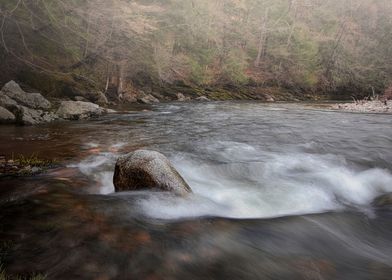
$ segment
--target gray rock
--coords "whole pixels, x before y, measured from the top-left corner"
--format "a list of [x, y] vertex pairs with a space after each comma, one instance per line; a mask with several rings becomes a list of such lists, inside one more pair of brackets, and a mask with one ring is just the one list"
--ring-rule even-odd
[[2, 93], [15, 101], [19, 104], [33, 109], [50, 109], [51, 105], [52, 104], [39, 93], [28, 93], [24, 92], [16, 82], [12, 81], [10, 81], [3, 87], [1, 91]]
[[59, 116], [52, 112], [45, 112], [41, 115], [42, 117], [43, 122], [50, 122], [60, 119]]
[[195, 100], [199, 101], [204, 102], [210, 101], [210, 99], [209, 99], [205, 96], [199, 96], [201, 97], [197, 97]]
[[71, 120], [76, 120], [87, 119], [93, 117], [101, 116], [102, 114], [107, 113], [105, 109], [96, 104], [88, 102], [76, 101], [62, 101], [59, 108], [56, 113], [60, 118]]
[[41, 110], [37, 110], [18, 105], [13, 108], [12, 112], [14, 113], [16, 119], [16, 123], [20, 125], [35, 125], [43, 123], [49, 122], [52, 120], [46, 116], [50, 113], [48, 113]]
[[88, 102], [88, 101], [85, 97], [81, 96], [76, 96], [73, 98], [75, 101], [79, 101]]
[[15, 115], [9, 111], [5, 108], [0, 106], [0, 122], [1, 124], [8, 123], [14, 123], [15, 121]]
[[275, 102], [275, 100], [271, 95], [265, 94], [265, 101], [270, 102]]
[[119, 158], [116, 163], [114, 176], [113, 180], [116, 191], [137, 190], [150, 188], [173, 192], [178, 195], [185, 195], [192, 192], [191, 188], [189, 186], [164, 155], [156, 151], [142, 150], [138, 150]]
[[17, 102], [10, 98], [1, 91], [0, 92], [0, 106], [1, 106], [8, 109], [13, 107], [13, 106], [17, 105]]
[[192, 99], [188, 97], [187, 98], [184, 94], [180, 93], [177, 93], [176, 96], [177, 96], [177, 100], [181, 102], [189, 101]]

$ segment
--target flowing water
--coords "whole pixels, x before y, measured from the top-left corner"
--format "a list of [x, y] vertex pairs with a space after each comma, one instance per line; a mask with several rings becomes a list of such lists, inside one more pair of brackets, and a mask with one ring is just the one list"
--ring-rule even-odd
[[[374, 207], [374, 199], [392, 191], [392, 116], [385, 114], [359, 114], [330, 111], [304, 104], [270, 104], [239, 102], [196, 104], [164, 104], [141, 110], [112, 114], [94, 121], [61, 123], [35, 127], [0, 127], [0, 154], [22, 153], [27, 154], [34, 152], [43, 157], [60, 159], [67, 166], [33, 178], [0, 179], [0, 218], [3, 225], [0, 229], [0, 240], [8, 244], [2, 260], [11, 273], [42, 272], [50, 279], [337, 279], [392, 279], [392, 211], [390, 207]], [[187, 198], [181, 198], [162, 192], [146, 191], [115, 193], [112, 181], [114, 166], [117, 156], [139, 148], [153, 149], [165, 153], [195, 192]]]

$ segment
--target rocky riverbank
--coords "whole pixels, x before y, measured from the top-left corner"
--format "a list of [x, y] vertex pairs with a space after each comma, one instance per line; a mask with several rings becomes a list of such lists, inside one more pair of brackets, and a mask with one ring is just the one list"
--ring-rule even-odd
[[333, 104], [332, 109], [336, 110], [340, 110], [352, 112], [371, 113], [392, 113], [392, 100], [385, 100], [383, 101], [379, 100], [376, 100], [372, 101], [359, 101], [351, 103], [339, 104]]
[[57, 120], [76, 120], [92, 118], [109, 112], [110, 111], [94, 103], [81, 101], [64, 101], [53, 103], [48, 100], [39, 93], [26, 93], [15, 81], [10, 81], [0, 90], [0, 124], [34, 125], [44, 123], [48, 123]]

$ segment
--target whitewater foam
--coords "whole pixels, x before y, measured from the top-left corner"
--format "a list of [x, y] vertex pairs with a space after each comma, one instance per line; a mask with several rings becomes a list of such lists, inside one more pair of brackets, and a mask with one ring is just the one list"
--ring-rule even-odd
[[[376, 197], [381, 194], [392, 191], [392, 176], [389, 171], [377, 168], [360, 171], [350, 167], [343, 156], [328, 154], [319, 154], [299, 152], [280, 154], [261, 150], [248, 144], [232, 142], [218, 142], [206, 146], [205, 151], [218, 161], [213, 163], [184, 154], [178, 154], [171, 157], [172, 162], [194, 191], [189, 197], [183, 198], [177, 197], [168, 193], [150, 192], [145, 192], [142, 198], [137, 200], [138, 207], [144, 214], [155, 218], [166, 219], [171, 219], [201, 216], [216, 216], [236, 218], [264, 218], [342, 210], [348, 207], [358, 207], [367, 205]], [[91, 177], [101, 185], [100, 194], [108, 194], [114, 191], [112, 180], [114, 164], [118, 154], [109, 152], [102, 152], [97, 155], [93, 155], [73, 166], [79, 168], [81, 172]], [[132, 196], [135, 194], [124, 192], [122, 196]]]
[[[237, 162], [244, 160], [243, 154], [237, 151], [239, 158], [233, 158], [234, 153], [232, 149], [228, 152], [234, 162], [214, 165], [186, 160], [182, 157], [181, 161], [174, 160], [174, 164], [190, 185], [195, 193], [191, 198], [187, 199], [174, 198], [163, 194], [158, 198], [154, 197], [140, 202], [141, 207], [147, 214], [156, 218], [181, 218], [191, 216], [207, 215], [237, 218], [262, 218], [343, 210], [346, 206], [355, 207], [367, 205], [376, 197], [381, 194], [392, 191], [392, 175], [388, 171], [376, 168], [363, 171], [356, 171], [349, 168], [344, 158], [340, 156], [299, 153], [287, 155], [271, 154], [266, 153], [260, 162]], [[250, 147], [237, 145], [237, 148], [242, 149], [246, 152], [250, 151]], [[253, 156], [261, 152], [254, 151]]]

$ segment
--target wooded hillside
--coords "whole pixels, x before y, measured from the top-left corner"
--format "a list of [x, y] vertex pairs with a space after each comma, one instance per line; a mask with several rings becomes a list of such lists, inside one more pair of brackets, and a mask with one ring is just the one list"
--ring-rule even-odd
[[1, 82], [16, 79], [47, 94], [58, 96], [71, 94], [76, 95], [84, 91], [100, 90], [113, 99], [133, 94], [137, 89], [150, 90], [172, 85], [183, 85], [196, 88], [239, 86], [283, 89], [295, 93], [361, 95], [383, 92], [392, 81], [392, 1], [388, 0], [157, 0], [3, 0], [0, 4], [0, 32]]

